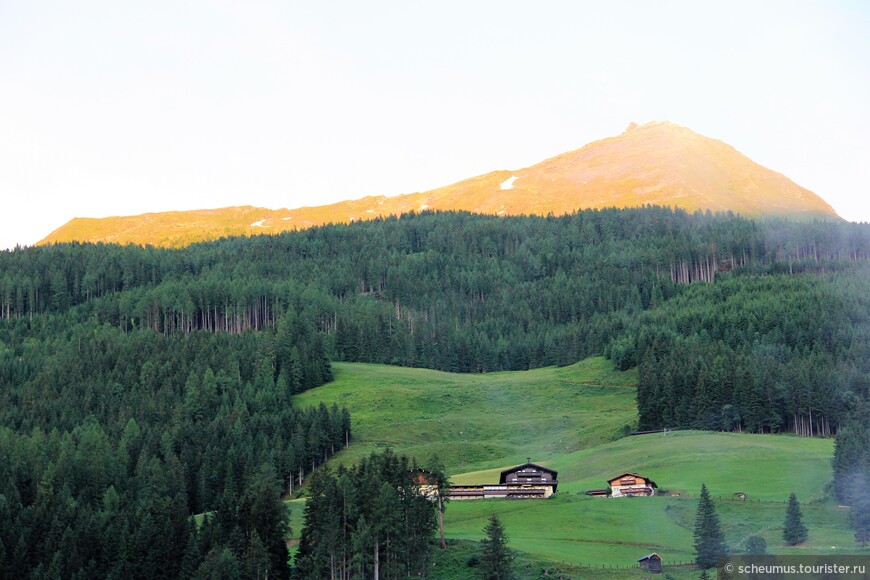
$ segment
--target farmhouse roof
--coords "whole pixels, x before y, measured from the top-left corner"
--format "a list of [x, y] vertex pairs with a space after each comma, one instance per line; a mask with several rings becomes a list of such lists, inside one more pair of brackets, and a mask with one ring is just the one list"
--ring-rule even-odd
[[650, 486], [654, 488], [658, 488], [657, 484], [649, 478], [645, 476], [640, 475], [636, 473], [626, 472], [607, 480], [608, 484], [618, 480], [626, 476], [630, 476], [640, 478], [645, 480]]
[[552, 474], [553, 479], [557, 479], [557, 471], [544, 467], [540, 465], [529, 462], [510, 468], [502, 471], [500, 475], [500, 483], [504, 483], [506, 476], [510, 473], [512, 473], [529, 467]]

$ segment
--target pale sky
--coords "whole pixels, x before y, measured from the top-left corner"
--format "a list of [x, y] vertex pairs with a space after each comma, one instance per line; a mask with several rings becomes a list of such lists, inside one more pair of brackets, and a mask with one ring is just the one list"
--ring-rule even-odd
[[0, 0], [0, 248], [32, 244], [72, 218], [242, 205], [293, 208], [361, 197], [423, 191], [497, 169], [518, 169], [623, 131], [631, 121], [669, 120], [730, 144], [754, 160], [824, 197], [845, 219], [870, 222], [870, 3], [863, 1], [648, 2], [514, 1], [366, 2], [151, 0], [147, 2]]

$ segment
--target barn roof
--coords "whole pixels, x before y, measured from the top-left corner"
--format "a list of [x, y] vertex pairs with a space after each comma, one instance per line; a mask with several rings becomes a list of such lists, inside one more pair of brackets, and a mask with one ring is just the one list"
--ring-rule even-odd
[[659, 555], [655, 552], [648, 554], [639, 559], [638, 562], [639, 562], [650, 559], [654, 556], [661, 560], [661, 556]]
[[648, 477], [631, 472], [626, 472], [607, 480], [607, 483], [610, 484], [614, 481], [618, 480], [626, 476], [631, 476], [641, 478], [645, 480], [650, 486], [654, 488], [658, 488], [657, 484], [652, 480]]
[[529, 462], [510, 468], [502, 471], [500, 475], [500, 483], [504, 483], [508, 474], [530, 467], [542, 471], [547, 472], [551, 474], [554, 480], [557, 479], [557, 471], [544, 467], [540, 465]]

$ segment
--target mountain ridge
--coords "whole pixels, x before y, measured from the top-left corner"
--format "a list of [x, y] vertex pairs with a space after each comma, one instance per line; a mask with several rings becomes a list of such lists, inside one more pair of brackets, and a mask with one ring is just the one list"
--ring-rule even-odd
[[663, 205], [694, 211], [732, 212], [752, 218], [782, 217], [801, 220], [842, 218], [822, 198], [783, 175], [759, 165], [728, 144], [667, 121], [656, 121], [640, 125], [632, 122], [622, 134], [605, 138], [518, 170], [496, 170], [427, 191], [388, 196], [372, 195], [327, 205], [275, 210], [250, 206], [233, 206], [225, 208], [162, 212], [102, 218], [74, 218], [42, 239], [37, 245], [71, 241], [122, 243], [176, 247], [226, 236], [275, 233], [333, 223], [344, 223], [425, 210], [461, 210], [498, 215], [562, 215], [579, 209]]

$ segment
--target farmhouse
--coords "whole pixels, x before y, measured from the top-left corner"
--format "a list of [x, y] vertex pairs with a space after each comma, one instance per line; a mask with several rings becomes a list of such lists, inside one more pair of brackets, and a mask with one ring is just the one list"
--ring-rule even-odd
[[422, 494], [430, 498], [434, 498], [437, 494], [437, 486], [430, 470], [417, 467], [411, 470], [414, 483]]
[[607, 481], [610, 487], [610, 497], [652, 496], [655, 495], [655, 491], [658, 487], [656, 483], [650, 479], [635, 473], [624, 473]]
[[557, 472], [539, 465], [529, 462], [500, 472], [499, 484], [452, 485], [448, 496], [453, 500], [496, 498], [526, 499], [531, 498], [547, 498], [557, 491]]

